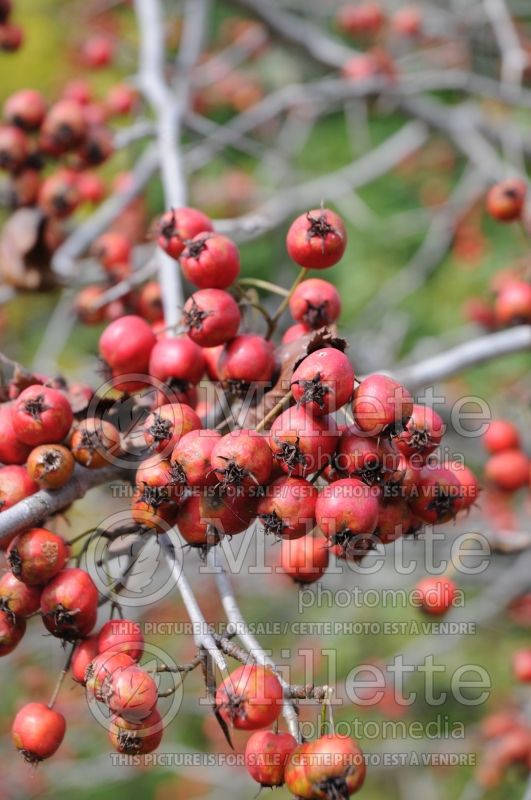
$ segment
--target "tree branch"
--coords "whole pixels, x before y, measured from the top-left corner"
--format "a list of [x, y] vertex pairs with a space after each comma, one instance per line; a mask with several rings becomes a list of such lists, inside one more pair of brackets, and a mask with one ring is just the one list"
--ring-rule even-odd
[[463, 343], [444, 352], [413, 365], [400, 367], [393, 371], [393, 375], [411, 389], [419, 388], [454, 376], [469, 368], [485, 363], [493, 359], [519, 352], [531, 351], [531, 325], [522, 325], [482, 336], [471, 341]]

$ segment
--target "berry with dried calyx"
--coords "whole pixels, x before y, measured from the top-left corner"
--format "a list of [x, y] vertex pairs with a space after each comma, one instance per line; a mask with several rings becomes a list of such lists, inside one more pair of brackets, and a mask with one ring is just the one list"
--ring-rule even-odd
[[343, 255], [347, 244], [347, 236], [345, 227], [341, 217], [329, 209], [313, 209], [295, 219], [288, 231], [286, 239], [286, 245], [289, 256], [298, 264], [304, 268], [321, 269], [330, 267], [337, 263]]
[[45, 584], [62, 570], [69, 556], [69, 548], [63, 538], [44, 528], [32, 528], [13, 539], [7, 550], [7, 560], [14, 575], [22, 582], [32, 586]]
[[214, 347], [226, 343], [237, 334], [241, 319], [241, 315], [238, 305], [231, 295], [221, 289], [205, 289], [194, 293], [187, 301], [183, 310], [183, 320], [188, 335], [194, 342], [202, 347]]
[[157, 452], [169, 455], [182, 437], [191, 431], [202, 428], [201, 420], [195, 411], [188, 405], [179, 403], [163, 404], [157, 408], [147, 417], [143, 427], [143, 433], [146, 444]]
[[163, 732], [163, 723], [159, 711], [155, 708], [145, 719], [139, 722], [132, 722], [117, 715], [112, 717], [109, 726], [109, 740], [117, 752], [130, 756], [144, 755], [152, 752], [157, 749], [162, 740]]
[[169, 255], [177, 261], [185, 248], [186, 243], [200, 234], [214, 231], [211, 219], [197, 209], [184, 207], [169, 210], [160, 218], [158, 228], [158, 245]]
[[524, 180], [517, 178], [509, 178], [494, 185], [489, 191], [487, 196], [486, 205], [488, 213], [496, 220], [502, 222], [511, 222], [520, 219], [522, 214], [526, 198], [527, 185]]
[[248, 772], [253, 779], [263, 787], [276, 787], [284, 784], [284, 770], [289, 756], [297, 745], [296, 739], [289, 733], [275, 733], [271, 731], [258, 731], [250, 736], [247, 742], [245, 750], [245, 764]]
[[315, 330], [333, 323], [339, 318], [341, 311], [341, 300], [337, 289], [330, 283], [321, 279], [313, 278], [304, 281], [297, 286], [290, 298], [289, 303], [290, 312], [294, 320], [310, 330]]
[[70, 437], [69, 443], [74, 459], [80, 464], [90, 469], [99, 469], [114, 463], [114, 460], [121, 454], [121, 438], [118, 430], [111, 422], [94, 417], [89, 417], [77, 424]]
[[11, 728], [11, 735], [16, 748], [21, 752], [25, 760], [31, 763], [37, 763], [50, 757], [57, 751], [64, 737], [66, 726], [65, 717], [58, 712], [42, 703], [30, 702], [23, 706], [16, 715]]
[[351, 399], [354, 389], [354, 370], [347, 356], [342, 352], [334, 348], [325, 348], [313, 352], [302, 361], [294, 372], [292, 378], [291, 387], [294, 398], [299, 406], [304, 406], [312, 415], [321, 416], [337, 410]]
[[287, 575], [296, 583], [305, 584], [315, 582], [320, 579], [328, 567], [330, 549], [323, 537], [307, 535], [296, 539], [284, 539], [281, 544], [280, 561], [280, 570]]
[[231, 487], [241, 487], [245, 489], [261, 486], [267, 482], [272, 470], [272, 454], [267, 442], [266, 435], [252, 430], [235, 430], [222, 437], [214, 446], [211, 456], [211, 465], [216, 475], [220, 488], [225, 491]]
[[217, 708], [225, 722], [240, 730], [254, 730], [265, 727], [273, 723], [278, 717], [282, 709], [283, 690], [279, 680], [269, 668], [259, 665], [246, 664], [239, 667], [230, 674], [218, 687], [215, 700]]
[[96, 622], [99, 596], [97, 589], [89, 574], [79, 568], [67, 568], [58, 574], [44, 587], [41, 597], [41, 605], [42, 619], [45, 626], [54, 636], [72, 642], [85, 637], [90, 633]]
[[335, 450], [339, 437], [339, 432], [333, 418], [328, 416], [314, 417], [303, 407], [293, 406], [285, 411], [276, 419], [271, 427], [269, 435], [269, 444], [275, 459], [285, 473], [304, 478], [324, 468], [331, 458]]
[[364, 432], [374, 436], [384, 433], [397, 434], [403, 430], [410, 418], [413, 410], [413, 399], [405, 387], [393, 379], [381, 374], [373, 374], [364, 379], [355, 390], [352, 408], [356, 425]]
[[34, 446], [42, 444], [57, 443], [61, 442], [69, 432], [73, 419], [73, 413], [69, 401], [63, 393], [55, 389], [39, 385], [33, 385], [21, 392], [14, 404], [12, 412], [12, 418], [14, 430], [22, 442]]
[[225, 289], [235, 281], [240, 271], [240, 258], [238, 248], [231, 239], [220, 234], [212, 233], [201, 233], [188, 242], [180, 258], [181, 268], [186, 279], [201, 289], [215, 288], [220, 289]]
[[285, 476], [279, 478], [265, 488], [264, 495], [259, 501], [257, 509], [258, 516], [266, 532], [283, 539], [295, 539], [309, 534], [315, 525], [315, 505], [318, 494], [316, 487], [308, 481], [302, 478]]
[[27, 466], [28, 474], [41, 488], [52, 489], [57, 489], [65, 485], [71, 477], [74, 469], [74, 458], [70, 450], [62, 445], [55, 444], [53, 445], [41, 445], [33, 449], [28, 457]]

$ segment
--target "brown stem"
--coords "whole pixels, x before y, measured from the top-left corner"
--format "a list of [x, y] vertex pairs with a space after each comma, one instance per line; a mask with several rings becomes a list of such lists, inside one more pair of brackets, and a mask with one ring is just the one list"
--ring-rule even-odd
[[282, 397], [279, 401], [268, 413], [256, 426], [256, 432], [260, 432], [281, 413], [284, 407], [293, 397], [293, 393], [290, 388], [290, 391]]
[[75, 643], [70, 646], [70, 649], [64, 666], [60, 673], [56, 683], [49, 702], [48, 703], [48, 708], [52, 709], [57, 699], [60, 690], [63, 683], [64, 679], [70, 668], [71, 662], [76, 645]]
[[306, 276], [308, 269], [302, 268], [296, 278], [277, 310], [271, 319], [271, 325], [266, 338], [269, 340], [275, 331], [278, 321], [288, 306], [291, 297], [294, 291]]

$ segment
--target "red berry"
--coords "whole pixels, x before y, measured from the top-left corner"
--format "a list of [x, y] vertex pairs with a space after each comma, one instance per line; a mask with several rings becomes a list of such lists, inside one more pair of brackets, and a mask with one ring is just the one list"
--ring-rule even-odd
[[235, 535], [246, 530], [256, 515], [256, 500], [243, 494], [214, 491], [210, 486], [189, 496], [178, 510], [177, 523], [180, 533], [190, 546], [202, 548], [218, 543], [222, 537]]
[[259, 486], [267, 482], [272, 470], [272, 454], [267, 442], [266, 436], [253, 430], [234, 430], [221, 438], [214, 446], [211, 456], [211, 465], [222, 488], [226, 489], [231, 486], [240, 487], [247, 489]]
[[484, 473], [486, 479], [500, 489], [510, 492], [515, 491], [526, 486], [529, 480], [529, 460], [525, 454], [521, 450], [515, 449], [508, 449], [491, 455], [485, 465]]
[[81, 51], [81, 57], [88, 68], [100, 68], [106, 66], [111, 63], [114, 53], [114, 48], [113, 43], [109, 37], [105, 35], [93, 35], [85, 41]]
[[178, 403], [159, 405], [146, 419], [143, 430], [143, 434], [147, 445], [158, 453], [169, 454], [183, 436], [191, 431], [200, 429], [202, 425], [200, 418], [189, 405]]
[[379, 504], [378, 520], [376, 530], [376, 534], [383, 544], [387, 544], [392, 542], [404, 535], [410, 532], [413, 521], [413, 515], [405, 500], [400, 497], [388, 499], [381, 497]]
[[341, 217], [329, 209], [313, 209], [295, 219], [287, 232], [286, 243], [288, 254], [296, 263], [305, 268], [321, 269], [330, 267], [337, 263], [343, 255], [347, 244], [347, 234]]
[[38, 490], [38, 485], [32, 480], [23, 466], [13, 465], [0, 467], [0, 511], [4, 511], [34, 493]]
[[159, 339], [152, 351], [149, 363], [149, 373], [155, 378], [163, 382], [168, 382], [171, 387], [172, 382], [196, 385], [201, 379], [205, 370], [204, 356], [200, 347], [193, 342], [186, 336], [182, 337]]
[[274, 349], [273, 345], [261, 336], [250, 334], [240, 334], [225, 345], [218, 360], [217, 369], [220, 380], [227, 383], [231, 390], [237, 393], [245, 393], [251, 385], [265, 386], [271, 382], [276, 368]]
[[217, 443], [221, 438], [221, 434], [215, 430], [204, 430], [192, 430], [181, 437], [174, 448], [171, 456], [172, 474], [175, 480], [184, 485], [191, 487], [204, 487], [217, 481], [211, 465], [211, 459], [212, 451]]
[[215, 288], [220, 289], [225, 289], [235, 281], [240, 271], [240, 258], [238, 249], [232, 240], [220, 234], [212, 233], [203, 233], [194, 237], [187, 245], [181, 256], [180, 263], [185, 278], [201, 289]]
[[24, 617], [32, 614], [40, 608], [40, 596], [41, 592], [40, 588], [28, 585], [19, 580], [12, 572], [6, 572], [0, 579], [0, 609], [16, 616]]
[[118, 232], [107, 232], [99, 237], [94, 243], [91, 248], [93, 255], [101, 261], [102, 265], [106, 270], [111, 271], [114, 267], [129, 263], [132, 251], [132, 243], [128, 237]]
[[81, 78], [77, 79], [73, 79], [66, 84], [62, 92], [62, 98], [65, 100], [74, 101], [79, 105], [83, 106], [91, 102], [93, 95], [91, 87], [89, 83], [86, 79]]
[[423, 460], [436, 449], [444, 434], [445, 426], [439, 414], [430, 407], [414, 404], [411, 415], [403, 431], [399, 432], [395, 440], [397, 448], [407, 457], [418, 456]]
[[41, 93], [34, 89], [23, 89], [9, 96], [5, 103], [3, 111], [4, 117], [9, 124], [14, 125], [28, 131], [38, 129], [42, 123], [46, 113], [46, 103]]
[[444, 576], [437, 577], [426, 577], [419, 582], [416, 587], [416, 591], [422, 610], [433, 615], [442, 615], [452, 606], [456, 598], [457, 592], [457, 586], [452, 580]]
[[284, 782], [284, 771], [289, 756], [297, 745], [296, 739], [289, 733], [275, 733], [271, 731], [258, 731], [250, 736], [247, 742], [245, 750], [245, 764], [248, 772], [253, 779], [262, 786], [268, 787], [281, 786]]
[[389, 431], [390, 432], [401, 431], [410, 418], [413, 410], [413, 400], [409, 392], [398, 382], [384, 375], [373, 374], [363, 380], [354, 392], [354, 398], [352, 406], [356, 424], [363, 431], [373, 436]]
[[86, 672], [88, 666], [98, 654], [98, 635], [92, 635], [87, 638], [79, 642], [75, 647], [72, 658], [70, 667], [73, 680], [85, 686], [86, 680]]
[[385, 17], [383, 12], [377, 3], [367, 2], [356, 5], [350, 3], [340, 8], [336, 17], [336, 22], [340, 30], [346, 34], [355, 37], [374, 37], [381, 29], [385, 21]]
[[156, 683], [148, 673], [135, 664], [135, 665], [114, 671], [110, 679], [109, 693], [105, 698], [106, 703], [114, 713], [129, 721], [139, 722], [149, 716], [157, 704], [158, 698], [158, 691]]
[[494, 454], [505, 450], [520, 449], [520, 435], [517, 427], [511, 422], [507, 420], [499, 419], [491, 422], [487, 430], [483, 436], [483, 444], [488, 453]]
[[224, 349], [224, 345], [220, 345], [213, 348], [203, 348], [203, 354], [205, 361], [207, 375], [210, 380], [215, 382], [219, 380], [218, 367], [219, 358]]
[[81, 198], [81, 202], [96, 204], [102, 201], [106, 194], [106, 187], [103, 178], [99, 175], [93, 172], [87, 171], [83, 171], [77, 175], [77, 186]]
[[24, 39], [24, 32], [20, 26], [11, 23], [7, 23], [0, 26], [0, 50], [7, 52], [16, 52], [20, 47]]
[[314, 352], [305, 358], [293, 373], [291, 385], [294, 398], [299, 406], [304, 406], [311, 414], [319, 416], [330, 413], [339, 409], [351, 398], [354, 388], [354, 370], [347, 356], [339, 350], [332, 348], [325, 348]]
[[275, 420], [271, 428], [269, 441], [274, 457], [285, 473], [301, 477], [305, 477], [322, 469], [330, 459], [337, 445], [339, 434], [336, 423], [331, 416], [314, 417], [304, 409], [295, 406], [288, 409]]
[[496, 220], [502, 222], [510, 222], [520, 218], [524, 207], [526, 197], [527, 185], [524, 180], [517, 178], [510, 178], [494, 185], [489, 191], [487, 197], [486, 205], [488, 213]]
[[112, 746], [120, 753], [132, 756], [150, 753], [157, 749], [162, 740], [163, 732], [163, 723], [158, 709], [154, 709], [142, 722], [131, 722], [119, 716], [115, 716], [111, 719], [109, 727], [109, 738]]
[[41, 604], [42, 618], [45, 626], [54, 636], [69, 641], [75, 641], [88, 635], [96, 623], [98, 603], [98, 592], [90, 576], [83, 570], [76, 568], [65, 569], [57, 575], [44, 587], [41, 597]]
[[41, 175], [38, 169], [28, 168], [23, 168], [11, 177], [10, 188], [9, 186], [12, 204], [17, 207], [23, 207], [36, 205], [41, 186]]
[[20, 616], [15, 616], [10, 611], [0, 610], [0, 656], [5, 656], [13, 651], [21, 640], [26, 630], [26, 623], [24, 618]]
[[478, 480], [470, 468], [463, 464], [457, 461], [450, 464], [450, 469], [461, 485], [461, 492], [462, 508], [467, 509], [474, 505], [478, 499], [481, 491]]
[[61, 445], [41, 445], [33, 449], [28, 457], [27, 470], [30, 476], [41, 488], [50, 489], [56, 489], [65, 485], [71, 478], [75, 463], [71, 451]]
[[372, 437], [362, 434], [356, 426], [351, 426], [342, 432], [334, 459], [334, 464], [338, 472], [350, 477], [357, 477], [369, 485], [381, 482], [383, 475], [382, 456], [377, 438]]
[[237, 334], [241, 319], [241, 315], [238, 305], [231, 295], [221, 289], [204, 289], [195, 293], [189, 298], [184, 307], [183, 319], [188, 335], [194, 342], [202, 347], [214, 347], [227, 342]]
[[52, 106], [47, 113], [41, 128], [40, 146], [50, 155], [57, 156], [74, 149], [81, 144], [86, 133], [87, 127], [83, 110], [79, 103], [69, 99], [63, 99]]
[[108, 160], [114, 152], [114, 136], [112, 130], [104, 124], [106, 115], [102, 112], [101, 119], [95, 120], [90, 124], [83, 142], [78, 151], [78, 155], [81, 161], [83, 167], [97, 166]]
[[341, 312], [341, 300], [338, 292], [332, 284], [321, 279], [316, 278], [303, 281], [294, 291], [289, 301], [289, 307], [293, 319], [311, 329], [317, 329], [331, 324], [337, 320]]
[[365, 779], [366, 767], [362, 751], [355, 740], [345, 735], [327, 734], [313, 741], [298, 746], [289, 757], [285, 772], [285, 781], [289, 790], [303, 800], [325, 800], [336, 796], [346, 799], [361, 788]]
[[178, 508], [174, 498], [168, 498], [168, 492], [166, 488], [144, 486], [134, 492], [131, 508], [131, 517], [140, 527], [152, 530], [157, 533], [167, 532], [175, 523]]
[[174, 259], [178, 259], [185, 248], [187, 241], [193, 239], [200, 234], [213, 231], [213, 223], [205, 214], [194, 208], [183, 207], [167, 211], [160, 219], [158, 229], [158, 245]]
[[266, 533], [271, 533], [282, 539], [296, 539], [310, 533], [315, 524], [315, 505], [318, 494], [317, 488], [306, 479], [286, 476], [279, 478], [265, 488], [265, 496], [259, 500], [257, 511]]
[[144, 648], [144, 637], [139, 624], [133, 620], [125, 619], [113, 619], [104, 624], [98, 636], [98, 649], [99, 653], [111, 650], [114, 652], [126, 652], [134, 661], [138, 661], [142, 655]]
[[453, 519], [459, 510], [463, 509], [463, 488], [452, 470], [442, 467], [424, 467], [420, 472], [415, 495], [410, 498], [410, 503], [413, 513], [425, 522], [432, 524], [439, 524]]
[[239, 667], [230, 674], [219, 686], [216, 693], [216, 706], [224, 720], [235, 728], [242, 730], [256, 730], [272, 724], [278, 717], [282, 708], [283, 691], [279, 680], [269, 668], [257, 665], [246, 664]]
[[16, 748], [20, 751], [26, 760], [32, 763], [38, 762], [48, 758], [56, 752], [63, 740], [66, 728], [66, 723], [63, 715], [41, 703], [31, 702], [23, 706], [16, 715], [11, 730], [12, 738]]
[[328, 567], [330, 549], [324, 538], [320, 536], [307, 535], [296, 539], [284, 539], [281, 544], [280, 563], [281, 570], [297, 583], [312, 583], [320, 579]]
[[14, 172], [22, 167], [28, 156], [29, 152], [28, 140], [24, 132], [17, 127], [4, 125], [0, 127], [0, 169], [6, 170], [10, 172]]
[[311, 328], [305, 324], [297, 323], [287, 329], [282, 337], [281, 342], [285, 345], [290, 343], [311, 332]]
[[91, 694], [99, 701], [103, 701], [111, 694], [111, 680], [115, 673], [135, 665], [135, 663], [131, 656], [124, 652], [107, 650], [94, 656], [87, 665], [84, 674], [84, 683], [86, 687], [87, 694]]
[[149, 324], [140, 317], [132, 315], [126, 315], [111, 323], [102, 334], [99, 341], [99, 351], [102, 358], [110, 368], [120, 374], [129, 373], [147, 374], [150, 356], [156, 342], [156, 338]]
[[531, 682], [531, 649], [523, 649], [513, 653], [513, 672], [516, 678], [521, 682], [527, 683]]
[[62, 570], [69, 556], [69, 548], [63, 538], [44, 528], [32, 528], [13, 539], [7, 550], [7, 558], [13, 573], [20, 581], [31, 586], [45, 584]]
[[411, 38], [419, 36], [422, 31], [422, 16], [420, 10], [414, 6], [406, 6], [397, 10], [393, 16], [392, 21], [392, 25], [395, 32], [400, 36]]
[[351, 539], [361, 534], [371, 534], [375, 531], [379, 514], [379, 493], [358, 479], [348, 478], [336, 481], [322, 489], [317, 500], [315, 510], [316, 522], [321, 530], [333, 544], [344, 545], [348, 544]]
[[5, 464], [21, 464], [25, 463], [31, 450], [31, 446], [25, 444], [18, 439], [14, 429], [12, 420], [13, 406], [11, 403], [4, 403], [0, 405], [0, 461]]
[[140, 290], [136, 302], [136, 310], [139, 315], [150, 323], [163, 322], [164, 318], [164, 312], [160, 284], [156, 281], [148, 281]]
[[12, 0], [0, 0], [0, 25], [4, 25], [7, 23], [12, 12]]
[[72, 433], [69, 442], [74, 459], [80, 464], [90, 469], [98, 469], [109, 465], [121, 454], [121, 439], [119, 431], [113, 424], [99, 418], [88, 417], [77, 424]]
[[64, 169], [60, 170], [44, 179], [40, 187], [38, 198], [38, 204], [44, 213], [53, 217], [60, 219], [70, 216], [75, 210], [81, 201], [76, 175], [68, 170]]
[[498, 325], [503, 327], [520, 324], [527, 324], [531, 323], [531, 284], [524, 281], [512, 281], [505, 284], [501, 289], [495, 301], [494, 310], [495, 318]]
[[121, 83], [110, 88], [105, 99], [105, 105], [111, 115], [116, 116], [125, 115], [131, 113], [136, 107], [138, 100], [138, 92], [132, 85], [125, 83]]

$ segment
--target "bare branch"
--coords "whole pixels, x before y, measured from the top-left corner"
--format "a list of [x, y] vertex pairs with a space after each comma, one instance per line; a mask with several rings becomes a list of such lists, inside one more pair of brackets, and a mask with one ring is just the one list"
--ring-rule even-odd
[[156, 171], [158, 163], [158, 151], [156, 145], [150, 145], [144, 152], [133, 169], [131, 183], [122, 191], [109, 197], [91, 216], [74, 231], [56, 251], [52, 260], [52, 266], [58, 277], [64, 280], [70, 280], [75, 271], [75, 260], [87, 250], [95, 239], [107, 230], [109, 226], [142, 190]]
[[253, 238], [276, 226], [296, 211], [320, 203], [322, 199], [333, 200], [375, 180], [416, 150], [427, 140], [427, 128], [421, 123], [412, 120], [382, 143], [344, 168], [280, 192], [274, 195], [255, 211], [233, 220], [216, 220], [216, 230], [247, 239]]
[[76, 500], [84, 496], [90, 489], [118, 478], [117, 469], [110, 467], [94, 470], [87, 469], [77, 465], [72, 478], [64, 487], [53, 491], [41, 490], [0, 513], [0, 546], [6, 545], [15, 534], [25, 529], [36, 526], [52, 515], [62, 510]]
[[218, 589], [225, 612], [229, 622], [228, 631], [234, 631], [243, 644], [260, 664], [270, 667], [276, 674], [283, 688], [285, 695], [285, 700], [283, 706], [283, 715], [289, 730], [298, 741], [300, 737], [297, 715], [290, 699], [291, 687], [279, 673], [278, 669], [273, 661], [265, 652], [255, 637], [251, 634], [240, 610], [229, 579], [226, 573], [213, 559], [210, 552], [209, 557], [209, 564], [213, 568]]
[[440, 354], [415, 364], [396, 369], [392, 372], [399, 380], [412, 389], [430, 385], [435, 382], [449, 378], [471, 367], [477, 366], [493, 359], [519, 352], [531, 351], [531, 325], [521, 325], [509, 329], [485, 335], [452, 348]]

